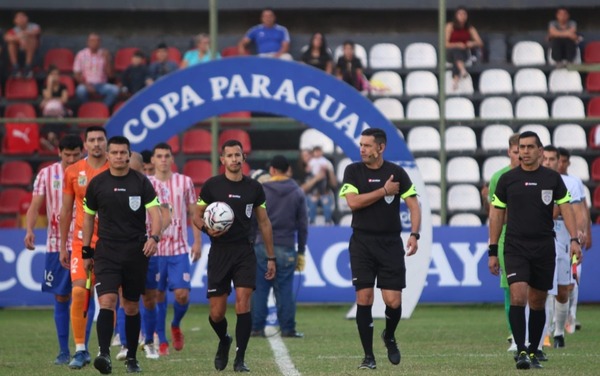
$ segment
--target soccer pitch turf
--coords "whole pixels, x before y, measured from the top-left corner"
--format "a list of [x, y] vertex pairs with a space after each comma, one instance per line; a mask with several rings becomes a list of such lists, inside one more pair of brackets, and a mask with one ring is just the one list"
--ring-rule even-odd
[[[388, 362], [385, 349], [379, 336], [384, 327], [384, 320], [375, 320], [374, 347], [378, 370], [357, 370], [363, 356], [355, 322], [344, 318], [350, 306], [322, 306], [298, 306], [297, 329], [305, 333], [304, 339], [283, 338], [283, 342], [295, 369], [287, 374], [316, 375], [355, 375], [371, 373], [381, 375], [507, 375], [528, 372], [542, 373], [546, 375], [600, 375], [600, 310], [598, 306], [584, 305], [579, 307], [578, 318], [582, 323], [582, 330], [566, 337], [566, 347], [562, 349], [545, 349], [550, 360], [543, 363], [544, 370], [517, 371], [511, 354], [507, 352], [507, 331], [502, 307], [498, 305], [466, 305], [462, 306], [418, 305], [410, 320], [402, 320], [397, 331], [397, 338], [402, 354], [401, 364], [395, 367]], [[88, 366], [79, 371], [53, 365], [54, 358], [58, 353], [52, 313], [50, 309], [0, 309], [0, 375], [100, 375], [93, 367]], [[179, 353], [170, 348], [171, 354], [158, 360], [147, 360], [141, 350], [137, 354], [143, 373], [153, 375], [187, 375], [218, 374], [213, 365], [218, 340], [208, 323], [207, 306], [192, 306], [181, 324], [185, 337], [185, 347]], [[268, 338], [251, 338], [246, 357], [246, 362], [254, 375], [283, 375], [276, 361], [283, 357], [274, 355]], [[119, 348], [113, 347], [113, 375], [125, 374], [124, 364], [114, 359]], [[228, 309], [229, 334], [235, 334], [235, 314], [232, 305]], [[228, 368], [220, 373], [233, 374], [234, 345], [232, 347]], [[97, 342], [94, 328], [90, 343], [92, 357], [97, 353]]]

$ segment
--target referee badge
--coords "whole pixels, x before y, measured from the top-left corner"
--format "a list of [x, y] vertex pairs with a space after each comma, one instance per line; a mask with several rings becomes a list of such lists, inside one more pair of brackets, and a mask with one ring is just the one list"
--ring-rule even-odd
[[391, 204], [394, 200], [395, 195], [387, 195], [383, 197], [385, 198], [384, 199], [387, 204]]
[[129, 199], [129, 204], [130, 208], [134, 211], [136, 211], [140, 208], [141, 204], [141, 197], [139, 196], [130, 196]]
[[251, 218], [252, 213], [253, 209], [253, 204], [247, 204], [245, 209], [245, 213], [248, 218]]
[[549, 205], [552, 202], [553, 192], [552, 190], [542, 190], [541, 192], [541, 196], [542, 200], [545, 205]]

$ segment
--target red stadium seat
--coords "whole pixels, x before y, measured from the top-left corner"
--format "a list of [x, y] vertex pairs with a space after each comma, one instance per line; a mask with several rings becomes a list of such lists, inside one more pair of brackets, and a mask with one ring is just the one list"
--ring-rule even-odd
[[190, 177], [192, 181], [196, 186], [204, 184], [204, 182], [212, 176], [212, 166], [210, 161], [204, 160], [188, 160], [184, 165], [183, 170], [183, 174]]
[[73, 98], [75, 94], [75, 85], [74, 81], [72, 77], [68, 75], [60, 75], [59, 80], [60, 83], [66, 86], [69, 98]]
[[36, 118], [37, 116], [35, 108], [31, 104], [27, 103], [14, 103], [10, 104], [6, 107], [4, 117], [9, 118]]
[[[108, 119], [110, 115], [108, 107], [102, 102], [86, 102], [80, 106], [77, 113], [77, 117], [82, 118], [95, 118]], [[79, 126], [84, 127], [94, 125], [98, 125], [102, 126], [105, 122], [101, 122], [97, 123], [80, 123]]]
[[238, 46], [230, 46], [222, 49], [221, 54], [222, 57], [226, 57], [243, 56], [249, 55], [249, 53], [246, 49], [243, 54], [240, 54], [239, 51]]
[[0, 166], [0, 184], [5, 186], [10, 185], [14, 185], [27, 186], [31, 184], [33, 176], [32, 166], [28, 162], [22, 161], [8, 161]]
[[132, 47], [128, 47], [126, 48], [122, 48], [118, 50], [115, 56], [114, 63], [114, 68], [117, 72], [121, 72], [125, 70], [129, 66], [131, 62], [131, 58], [134, 54], [140, 48]]
[[0, 191], [0, 214], [11, 214], [18, 215], [22, 210], [21, 205], [23, 201], [27, 199], [32, 194], [21, 188], [8, 188]]
[[171, 171], [175, 173], [180, 171], [179, 170], [177, 163], [176, 165], [176, 163], [172, 163], [171, 167]]
[[587, 74], [586, 83], [586, 90], [589, 92], [600, 92], [600, 72], [591, 72]]
[[[178, 64], [178, 66], [181, 62], [182, 58], [181, 52], [175, 47], [168, 47], [168, 60], [172, 61]], [[151, 55], [150, 61], [151, 63], [156, 61], [156, 54], [157, 50], [154, 50]]]
[[[251, 169], [249, 164], [245, 162], [243, 162], [242, 167], [242, 173], [245, 175], [250, 175], [250, 173]], [[225, 167], [224, 165], [220, 165], [219, 169], [219, 173], [221, 174], [225, 172]]]
[[114, 114], [127, 102], [125, 101], [117, 101], [113, 106], [112, 110], [112, 114]]
[[[219, 118], [224, 119], [236, 119], [235, 121], [229, 122], [220, 122], [220, 126], [249, 126], [250, 124], [251, 112], [247, 111], [239, 111], [237, 112], [233, 112], [219, 115]], [[243, 119], [248, 119], [247, 121]]]
[[248, 154], [252, 151], [250, 137], [246, 131], [238, 129], [232, 129], [230, 130], [226, 130], [222, 132], [219, 136], [218, 146], [220, 150], [224, 142], [228, 140], [233, 139], [238, 140], [242, 145], [243, 153]]
[[9, 78], [6, 83], [6, 91], [5, 95], [6, 99], [10, 100], [33, 99], [37, 99], [39, 94], [38, 89], [37, 82], [33, 79]]
[[184, 133], [183, 137], [183, 141], [182, 150], [184, 154], [210, 154], [211, 150], [211, 145], [212, 139], [211, 134], [209, 131], [201, 129], [193, 129]]
[[66, 48], [54, 48], [47, 51], [44, 60], [44, 71], [48, 71], [50, 65], [54, 65], [63, 73], [72, 73], [73, 69], [74, 59], [74, 53], [70, 49]]
[[16, 218], [11, 218], [7, 219], [4, 219], [0, 220], [0, 228], [17, 228], [18, 226], [18, 222]]
[[588, 102], [587, 111], [587, 115], [590, 117], [596, 117], [600, 116], [600, 97], [594, 97]]
[[592, 180], [597, 182], [600, 181], [600, 157], [598, 157], [592, 162], [591, 169], [591, 178]]
[[587, 43], [585, 48], [584, 55], [584, 62], [587, 63], [600, 63], [600, 41], [594, 41]]
[[173, 155], [175, 155], [179, 153], [180, 151], [180, 143], [179, 136], [177, 135], [175, 135], [171, 137], [167, 142], [171, 147]]
[[593, 149], [600, 149], [600, 124], [596, 124], [598, 125], [593, 126], [589, 133], [588, 142], [588, 146]]
[[600, 209], [600, 186], [599, 186], [595, 188], [593, 195], [593, 207], [597, 209]]
[[38, 125], [34, 123], [7, 123], [5, 126], [5, 135], [2, 144], [2, 153], [14, 155], [17, 154], [32, 154], [38, 150], [39, 150], [39, 132]]
[[39, 173], [42, 169], [51, 165], [57, 162], [54, 161], [45, 161], [41, 163], [37, 166], [36, 173]]

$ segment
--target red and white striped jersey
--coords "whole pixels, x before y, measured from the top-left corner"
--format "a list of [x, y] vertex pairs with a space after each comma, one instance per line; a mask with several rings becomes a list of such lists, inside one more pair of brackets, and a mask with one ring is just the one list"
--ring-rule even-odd
[[151, 182], [161, 203], [168, 203], [172, 206], [171, 220], [171, 224], [162, 234], [156, 255], [161, 256], [173, 256], [187, 253], [189, 252], [187, 228], [187, 211], [190, 205], [195, 204], [197, 199], [193, 183], [190, 177], [177, 173], [173, 173], [170, 179], [164, 182], [159, 180], [154, 176], [148, 176]]
[[[45, 196], [45, 201], [48, 221], [47, 238], [47, 252], [60, 252], [60, 240], [59, 217], [62, 204], [63, 170], [61, 163], [57, 162], [40, 170], [34, 182], [32, 195], [37, 196]], [[67, 243], [67, 249], [71, 251], [71, 247], [73, 228], [73, 222], [72, 220]]]

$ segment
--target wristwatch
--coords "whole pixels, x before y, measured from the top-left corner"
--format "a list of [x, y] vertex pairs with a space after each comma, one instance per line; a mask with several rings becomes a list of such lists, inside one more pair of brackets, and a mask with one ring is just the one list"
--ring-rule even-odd
[[410, 235], [410, 236], [414, 236], [416, 239], [417, 240], [421, 239], [420, 238], [420, 234], [415, 232], [411, 232]]
[[276, 261], [276, 257], [267, 257], [267, 261]]
[[150, 238], [154, 240], [157, 243], [159, 243], [160, 239], [161, 238], [157, 235], [150, 235]]
[[575, 242], [580, 245], [581, 243], [579, 239], [580, 238], [574, 237], [576, 238], [572, 238], [571, 237], [570, 242]]

